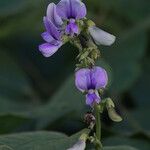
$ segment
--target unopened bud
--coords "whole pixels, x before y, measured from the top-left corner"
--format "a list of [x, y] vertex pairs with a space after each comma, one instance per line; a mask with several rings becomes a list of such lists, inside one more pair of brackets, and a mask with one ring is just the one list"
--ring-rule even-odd
[[89, 125], [90, 127], [91, 125], [94, 126], [95, 124], [95, 119], [94, 115], [90, 112], [87, 112], [84, 117], [84, 119], [85, 123]]
[[115, 107], [114, 103], [111, 98], [107, 98], [106, 101], [106, 105], [107, 109], [111, 107], [115, 108], [113, 107]]
[[88, 20], [87, 23], [88, 27], [96, 26], [95, 25], [95, 24], [92, 20]]
[[108, 111], [109, 118], [113, 121], [118, 122], [122, 121], [122, 119], [120, 115], [116, 113], [118, 112], [115, 111], [115, 106], [113, 101], [109, 98], [107, 98], [106, 101], [106, 107]]
[[78, 140], [77, 143], [70, 148], [66, 150], [85, 150], [86, 144], [84, 140]]
[[119, 122], [123, 120], [122, 119], [120, 115], [118, 114], [117, 113], [113, 107], [111, 107], [106, 110], [108, 110], [108, 114], [111, 120], [115, 122]]

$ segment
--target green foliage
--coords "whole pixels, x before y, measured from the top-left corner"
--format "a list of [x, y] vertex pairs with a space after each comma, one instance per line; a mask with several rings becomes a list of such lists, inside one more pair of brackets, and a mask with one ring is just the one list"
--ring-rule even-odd
[[146, 46], [147, 40], [146, 35], [143, 33], [132, 33], [130, 29], [125, 37], [123, 36], [120, 37], [120, 38], [114, 46], [110, 48], [103, 48], [104, 58], [106, 58], [106, 62], [108, 62], [112, 68], [112, 84], [110, 88], [111, 91], [113, 92], [120, 93], [123, 91], [125, 91], [136, 81], [140, 74], [141, 68], [138, 62], [143, 56], [144, 53], [146, 49], [145, 44]]
[[[6, 1], [0, 0], [0, 12], [1, 16], [4, 15], [12, 15], [12, 14], [17, 12], [22, 9], [22, 7], [28, 2], [21, 0], [15, 0], [10, 2], [9, 0], [4, 0]], [[16, 6], [17, 3], [17, 8]]]
[[59, 119], [63, 118], [69, 114], [76, 115], [80, 116], [82, 120], [83, 115], [80, 115], [85, 112], [83, 111], [85, 106], [84, 99], [84, 97], [75, 89], [74, 82], [74, 78], [72, 77], [70, 77], [63, 85], [58, 91], [51, 99], [48, 103], [41, 107], [36, 109], [32, 114], [37, 118], [38, 118], [37, 127], [38, 128], [42, 128], [50, 124]]
[[114, 146], [112, 147], [104, 147], [104, 150], [128, 150], [126, 149], [131, 150], [138, 150], [134, 148], [129, 146]]
[[[0, 60], [0, 94], [1, 96], [13, 98], [16, 100], [16, 97], [18, 97], [18, 98], [22, 96], [23, 97], [30, 88], [30, 85], [28, 79], [26, 75], [21, 68], [13, 58], [9, 56], [5, 50], [4, 48], [2, 52], [2, 48], [1, 47], [0, 56], [1, 57]], [[4, 104], [5, 102], [5, 101], [2, 103], [0, 100], [0, 104], [1, 103]], [[12, 101], [9, 102], [12, 103]], [[3, 100], [2, 97], [1, 99]]]
[[142, 65], [143, 70], [142, 73], [141, 77], [140, 78], [136, 84], [134, 86], [131, 91], [131, 96], [132, 94], [133, 98], [137, 100], [137, 105], [141, 107], [144, 107], [149, 105], [150, 104], [149, 97], [150, 93], [149, 95], [150, 83], [150, 77], [149, 79], [150, 75], [150, 61], [146, 59]]
[[[65, 150], [75, 144], [81, 133], [79, 133], [69, 137], [65, 134], [71, 134], [85, 127], [83, 120], [84, 115], [88, 109], [85, 105], [85, 97], [75, 88], [74, 79], [75, 58], [77, 55], [77, 50], [69, 45], [64, 46], [53, 56], [47, 59], [42, 57], [37, 48], [40, 43], [40, 35], [43, 31], [42, 18], [44, 16], [46, 7], [50, 1], [44, 0], [12, 0], [0, 0], [0, 135], [0, 150], [51, 150]], [[104, 150], [149, 150], [150, 146], [149, 142], [150, 138], [150, 124], [148, 118], [150, 111], [149, 106], [150, 90], [150, 65], [149, 40], [150, 14], [149, 10], [150, 0], [100, 0], [87, 0], [86, 3], [89, 10], [88, 15], [98, 26], [114, 34], [117, 38], [116, 42], [113, 46], [108, 48], [100, 46], [101, 54], [102, 59], [96, 63], [102, 66], [109, 72], [110, 81], [106, 94], [111, 94], [123, 119], [122, 123], [114, 124], [110, 125], [109, 120], [104, 117], [103, 124], [104, 145], [109, 147], [104, 147]], [[58, 132], [49, 132], [51, 131], [40, 132], [37, 130], [55, 130]], [[25, 131], [32, 131], [30, 133]]]
[[36, 133], [24, 133], [16, 135], [4, 136], [3, 135], [0, 139], [0, 142], [1, 146], [4, 146], [10, 149], [19, 150], [26, 150], [26, 149], [30, 150], [34, 149], [39, 150], [43, 149], [44, 150], [50, 150], [48, 149], [58, 150], [62, 148], [63, 146], [64, 150], [70, 146], [69, 140], [71, 140], [65, 135], [60, 133], [50, 132], [38, 132]]
[[[51, 150], [49, 149], [58, 150], [65, 150], [68, 148], [72, 147], [73, 144], [76, 143], [77, 140], [79, 136], [78, 134], [69, 137], [64, 134], [55, 132], [36, 132], [32, 133], [32, 132], [30, 133], [24, 133], [11, 135], [1, 136], [0, 139], [0, 148], [5, 148], [13, 150], [27, 150], [25, 149], [31, 150], [35, 149], [36, 150]], [[115, 147], [104, 147], [104, 150], [127, 150], [125, 149], [132, 150], [137, 150], [133, 148], [128, 146], [117, 146]]]
[[119, 136], [121, 137], [111, 137], [104, 141], [105, 144], [108, 145], [118, 145], [122, 144], [126, 145], [130, 145], [140, 150], [149, 150], [150, 148], [150, 146], [149, 141], [145, 141], [141, 139], [139, 140], [140, 139], [135, 139], [123, 137]]

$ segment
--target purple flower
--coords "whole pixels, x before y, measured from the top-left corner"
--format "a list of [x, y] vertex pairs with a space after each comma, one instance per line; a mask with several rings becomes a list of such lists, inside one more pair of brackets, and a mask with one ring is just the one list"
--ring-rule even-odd
[[[46, 32], [42, 33], [42, 38], [47, 42], [45, 43], [40, 45], [39, 48], [40, 52], [46, 57], [49, 57], [53, 55], [63, 44], [62, 40], [61, 39], [62, 35], [65, 33], [72, 36], [75, 34], [79, 34], [79, 28], [76, 22], [76, 21], [85, 17], [86, 13], [86, 7], [84, 3], [83, 3], [79, 0], [61, 0], [58, 4], [58, 5], [53, 4], [55, 3], [50, 3], [47, 9], [47, 13], [43, 20], [45, 26]], [[65, 19], [67, 22], [67, 24], [64, 28], [65, 23]]]
[[62, 0], [58, 3], [57, 7], [57, 11], [60, 17], [64, 18], [63, 19], [68, 21], [68, 23], [66, 27], [66, 34], [68, 34], [72, 36], [75, 34], [73, 33], [79, 34], [79, 28], [76, 22], [76, 21], [85, 17], [87, 12], [86, 11], [86, 7], [84, 3], [79, 0]]
[[101, 99], [99, 95], [97, 90], [101, 89], [106, 87], [108, 80], [107, 72], [102, 68], [100, 67], [94, 67], [90, 69], [88, 68], [84, 68], [77, 71], [75, 75], [75, 83], [77, 88], [82, 92], [87, 92], [86, 97], [86, 104], [92, 106], [95, 104], [93, 103], [99, 103]]
[[39, 46], [39, 49], [41, 52], [45, 57], [49, 57], [55, 53], [62, 45], [63, 44], [61, 40], [62, 33], [61, 31], [61, 27], [63, 23], [62, 19], [60, 17], [57, 13], [56, 9], [56, 5], [54, 3], [50, 3], [47, 10], [47, 16], [43, 18], [43, 21], [45, 26], [46, 32], [42, 33], [42, 38], [47, 42]]

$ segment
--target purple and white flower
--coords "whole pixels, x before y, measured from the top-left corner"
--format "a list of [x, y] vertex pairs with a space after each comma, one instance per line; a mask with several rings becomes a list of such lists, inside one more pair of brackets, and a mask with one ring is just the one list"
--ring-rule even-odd
[[[46, 57], [50, 57], [51, 56], [63, 45], [62, 36], [65, 34], [72, 36], [80, 34], [80, 29], [78, 25], [79, 20], [83, 19], [86, 16], [87, 12], [85, 4], [79, 0], [61, 0], [56, 6], [54, 3], [50, 3], [48, 6], [46, 15], [43, 19], [46, 31], [41, 35], [42, 37], [45, 41], [45, 43], [40, 45], [39, 48], [40, 52]], [[89, 32], [96, 44], [101, 45], [109, 45], [113, 44], [115, 40], [115, 36], [112, 35], [100, 29], [93, 25], [94, 26], [89, 27]]]
[[109, 46], [113, 44], [115, 42], [116, 38], [115, 36], [111, 34], [106, 32], [99, 28], [95, 26], [91, 26], [93, 27], [89, 27], [89, 32], [92, 37], [97, 45], [102, 45]]
[[76, 22], [76, 21], [85, 17], [87, 12], [86, 9], [86, 7], [84, 3], [79, 0], [62, 0], [58, 3], [57, 7], [57, 11], [60, 17], [67, 21], [68, 21], [68, 23], [65, 30], [66, 34], [68, 34], [72, 36], [75, 34], [79, 34], [79, 28]]
[[45, 57], [49, 57], [55, 53], [62, 45], [63, 44], [61, 40], [62, 33], [61, 32], [61, 27], [63, 23], [62, 19], [61, 18], [57, 13], [56, 9], [56, 5], [54, 3], [50, 3], [47, 10], [47, 14], [43, 19], [44, 24], [45, 26], [46, 32], [45, 32], [41, 34], [42, 38], [47, 42], [39, 46], [39, 49], [41, 52]]
[[[42, 38], [47, 42], [45, 43], [40, 45], [39, 48], [40, 52], [46, 57], [49, 57], [53, 55], [63, 44], [62, 39], [61, 39], [63, 34], [65, 33], [66, 34], [72, 36], [75, 34], [79, 34], [80, 33], [79, 28], [77, 24], [77, 20], [84, 18], [86, 15], [86, 7], [84, 3], [83, 3], [79, 0], [62, 0], [56, 5], [53, 3], [48, 4], [47, 13], [43, 20], [45, 26], [46, 32], [42, 33]], [[67, 21], [67, 26], [66, 24], [65, 26], [65, 21]]]
[[92, 106], [96, 103], [100, 103], [101, 99], [97, 90], [105, 88], [108, 82], [108, 78], [107, 73], [103, 68], [99, 67], [94, 67], [92, 68], [83, 68], [79, 70], [75, 73], [75, 84], [78, 89], [82, 92], [87, 92], [86, 97], [86, 104]]

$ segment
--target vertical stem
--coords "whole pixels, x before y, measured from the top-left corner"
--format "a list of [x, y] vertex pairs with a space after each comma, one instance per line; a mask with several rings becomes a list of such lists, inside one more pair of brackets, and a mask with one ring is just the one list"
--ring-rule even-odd
[[102, 150], [101, 139], [101, 126], [100, 113], [97, 105], [95, 105], [95, 110], [96, 124], [96, 136], [99, 143], [99, 144], [96, 145], [96, 150]]
[[100, 113], [96, 104], [95, 109], [96, 123], [96, 136], [99, 141], [101, 140], [101, 128], [100, 117]]

